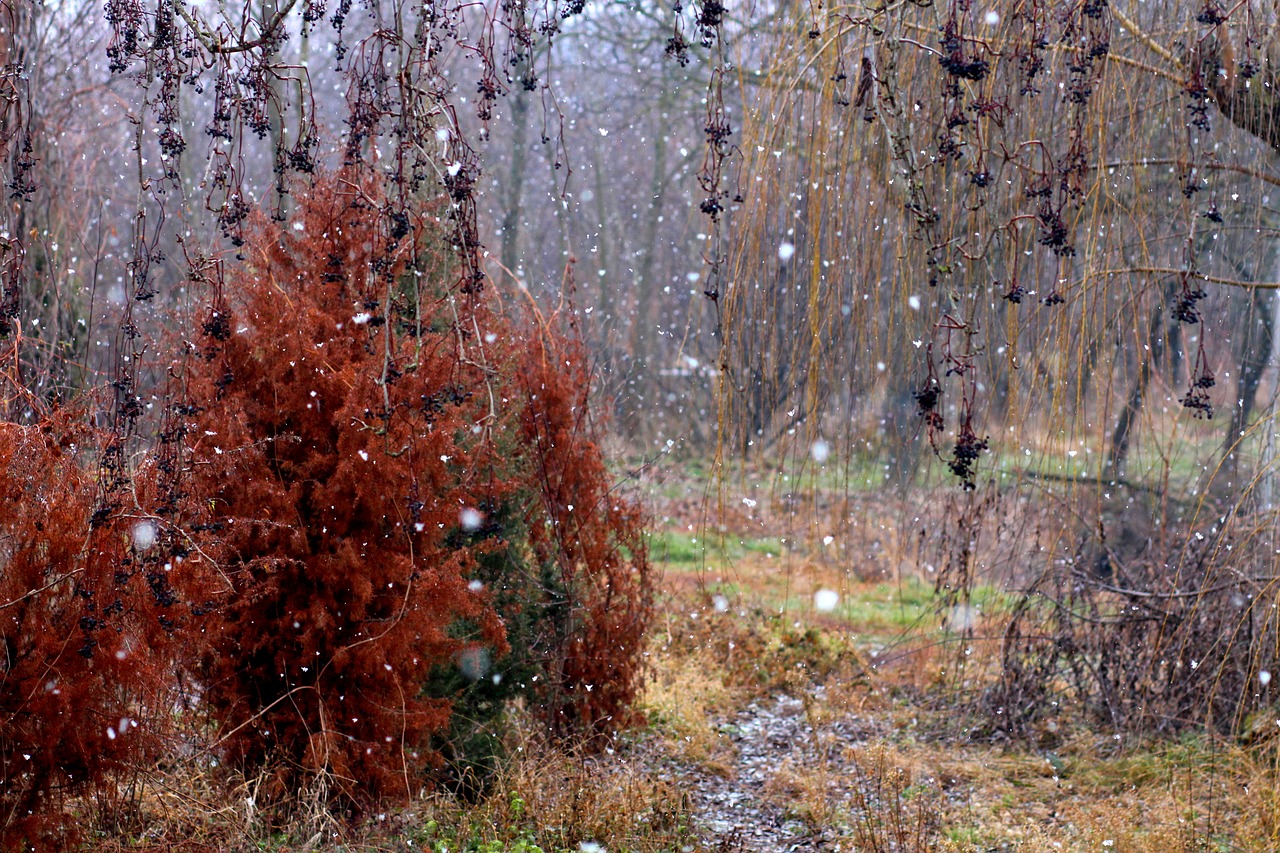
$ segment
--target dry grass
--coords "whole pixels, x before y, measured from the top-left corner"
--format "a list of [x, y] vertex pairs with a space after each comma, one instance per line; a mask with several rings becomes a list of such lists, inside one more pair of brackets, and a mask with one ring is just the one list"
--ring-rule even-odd
[[460, 842], [483, 850], [486, 843], [500, 850], [517, 847], [522, 840], [547, 850], [578, 849], [593, 842], [608, 850], [631, 850], [643, 853], [677, 849], [688, 843], [692, 832], [689, 802], [677, 787], [612, 754], [596, 755], [568, 754], [528, 739], [516, 748], [516, 756], [497, 781], [490, 796], [477, 805], [468, 806], [449, 796], [437, 795], [426, 802], [434, 825], [454, 827], [451, 835]]
[[[877, 561], [835, 560], [830, 550], [800, 537], [774, 553], [752, 548], [728, 561], [669, 567], [667, 614], [661, 651], [652, 658], [660, 688], [648, 700], [694, 720], [705, 741], [685, 751], [690, 757], [715, 752], [715, 720], [726, 715], [724, 688], [732, 708], [765, 691], [780, 690], [803, 696], [809, 721], [817, 731], [850, 717], [874, 717], [881, 723], [865, 740], [829, 751], [830, 760], [783, 760], [767, 784], [770, 797], [825, 837], [844, 840], [844, 849], [1184, 851], [1280, 849], [1280, 780], [1274, 756], [1258, 746], [1196, 736], [1177, 743], [1113, 739], [1065, 706], [1045, 716], [1028, 742], [992, 741], [964, 705], [988, 685], [999, 659], [1008, 614], [990, 599], [968, 632], [957, 630], [952, 613], [921, 600], [922, 585], [908, 568], [914, 561], [903, 536], [885, 536], [875, 520], [842, 529], [842, 553], [877, 555]], [[1026, 504], [1017, 508], [1024, 521], [999, 520], [970, 559], [990, 575], [1016, 576], [1009, 568], [1013, 524], [1045, 521], [1045, 514]], [[812, 604], [815, 589], [838, 590], [841, 604], [836, 612], [818, 612]], [[758, 517], [727, 538], [750, 544], [749, 535], [778, 534]], [[909, 806], [928, 802], [935, 824], [912, 823]], [[749, 676], [743, 661], [767, 662], [769, 677]], [[707, 686], [709, 701], [691, 700], [686, 693], [699, 683]], [[761, 503], [754, 514], [780, 517], [777, 505]], [[718, 613], [711, 607], [717, 595], [725, 596], [730, 612]], [[752, 650], [736, 658], [727, 653], [729, 643]]]
[[592, 842], [604, 849], [652, 853], [685, 849], [696, 843], [689, 800], [676, 785], [611, 750], [599, 755], [553, 747], [521, 723], [512, 729], [509, 760], [484, 797], [474, 802], [443, 791], [427, 792], [406, 807], [354, 817], [329, 812], [323, 779], [268, 810], [260, 809], [255, 795], [263, 780], [238, 778], [209, 767], [207, 762], [190, 760], [149, 775], [125, 822], [118, 807], [85, 803], [89, 827], [83, 850], [292, 851], [378, 851], [447, 850], [462, 853], [528, 853], [589, 849]]
[[[686, 776], [694, 772], [732, 785], [740, 756], [728, 726], [749, 703], [783, 694], [799, 698], [814, 739], [805, 753], [780, 753], [764, 781], [762, 797], [832, 849], [867, 851], [1125, 851], [1163, 853], [1280, 850], [1280, 737], [1258, 736], [1239, 742], [1192, 734], [1179, 741], [1118, 740], [1062, 707], [1028, 741], [997, 741], [964, 704], [985, 685], [999, 654], [1003, 619], [997, 598], [988, 599], [968, 634], [932, 605], [930, 586], [905, 573], [895, 581], [865, 577], [810, 548], [769, 549], [749, 543], [723, 568], [670, 564], [647, 657], [649, 679], [641, 703], [650, 725], [618, 743], [616, 754], [590, 755], [552, 749], [516, 715], [509, 742], [511, 759], [484, 799], [471, 803], [441, 792], [425, 794], [405, 809], [351, 821], [324, 811], [324, 791], [299, 792], [287, 816], [255, 809], [254, 780], [231, 779], [204, 756], [171, 763], [85, 809], [96, 849], [457, 851], [461, 853], [573, 853], [584, 841], [631, 853], [716, 850], [720, 840], [700, 835]], [[839, 608], [820, 612], [812, 599], [817, 588], [839, 591]], [[902, 553], [885, 553], [886, 565], [900, 566]], [[851, 550], [870, 548], [867, 542], [847, 541]], [[1259, 730], [1269, 734], [1271, 721], [1260, 717]]]
[[[713, 849], [698, 838], [692, 806], [674, 766], [732, 778], [736, 752], [721, 725], [754, 697], [785, 691], [803, 696], [806, 719], [815, 732], [818, 760], [784, 757], [771, 769], [764, 795], [825, 840], [858, 851], [1112, 850], [1163, 853], [1198, 850], [1267, 850], [1280, 844], [1280, 802], [1275, 747], [1189, 739], [1174, 743], [1120, 744], [1064, 717], [1053, 748], [966, 740], [957, 726], [941, 724], [954, 710], [920, 701], [937, 681], [920, 673], [948, 658], [927, 648], [893, 666], [864, 666], [857, 648], [857, 627], [800, 628], [758, 611], [707, 613], [697, 596], [670, 599], [668, 617], [652, 638], [650, 683], [643, 700], [651, 728], [635, 735], [643, 748], [620, 746], [617, 755], [565, 754], [518, 726], [510, 742], [512, 760], [484, 800], [473, 804], [443, 793], [428, 794], [405, 809], [349, 823], [313, 806], [324, 801], [323, 791], [300, 792], [287, 821], [252, 806], [254, 780], [229, 781], [205, 759], [190, 758], [144, 778], [123, 812], [104, 797], [88, 849], [213, 850], [391, 850], [440, 849], [476, 853], [575, 851], [585, 841], [632, 853]], [[837, 737], [838, 724], [862, 720], [858, 734]]]
[[[1194, 738], [1183, 742], [1122, 745], [1084, 729], [1071, 732], [1054, 752], [1023, 745], [999, 745], [927, 736], [934, 711], [900, 703], [884, 712], [896, 724], [864, 746], [850, 747], [830, 763], [786, 766], [775, 785], [802, 805], [806, 814], [834, 822], [858, 849], [933, 849], [1120, 850], [1156, 853], [1198, 850], [1272, 850], [1280, 843], [1280, 810], [1275, 759], [1238, 744]], [[893, 805], [896, 792], [924, 798], [938, 819], [936, 846], [878, 848], [866, 840], [872, 834], [912, 823], [896, 815], [890, 825], [868, 824], [861, 815], [875, 813], [885, 820], [885, 809], [866, 811], [867, 789], [890, 793], [877, 796]], [[834, 719], [839, 710], [826, 708], [813, 718]], [[854, 773], [838, 771], [853, 761]], [[844, 780], [844, 787], [833, 786], [832, 780]]]
[[832, 753], [829, 760], [784, 762], [768, 785], [771, 795], [812, 826], [847, 842], [845, 850], [1118, 850], [1151, 853], [1209, 850], [1260, 851], [1278, 849], [1280, 831], [1275, 767], [1259, 761], [1259, 755], [1241, 747], [1192, 743], [1175, 749], [1154, 744], [1113, 751], [1095, 737], [1066, 744], [1058, 754], [962, 742], [919, 740], [911, 728], [898, 728], [868, 742]]
[[710, 653], [676, 654], [667, 646], [653, 651], [653, 670], [642, 699], [642, 707], [648, 718], [654, 734], [665, 742], [666, 751], [679, 755], [683, 760], [701, 765], [718, 774], [728, 775], [734, 757], [732, 745], [718, 728], [715, 718], [740, 701], [743, 692], [727, 683], [726, 673]]

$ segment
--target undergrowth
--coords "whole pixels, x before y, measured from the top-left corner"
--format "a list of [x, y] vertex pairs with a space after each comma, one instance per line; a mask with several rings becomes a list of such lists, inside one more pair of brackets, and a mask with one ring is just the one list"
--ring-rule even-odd
[[384, 192], [377, 178], [351, 170], [315, 177], [296, 192], [292, 227], [283, 230], [262, 211], [245, 213], [241, 266], [202, 268], [203, 311], [167, 341], [165, 382], [146, 407], [127, 382], [115, 388], [112, 430], [89, 427], [91, 405], [46, 412], [38, 426], [0, 425], [0, 612], [0, 850], [73, 846], [81, 829], [67, 809], [93, 803], [100, 827], [129, 835], [154, 761], [199, 748], [210, 782], [243, 792], [250, 826], [351, 823], [441, 785], [480, 796], [500, 767], [505, 713], [518, 701], [549, 738], [598, 750], [640, 719], [634, 710], [652, 592], [641, 510], [615, 489], [598, 446], [584, 349], [554, 317], [504, 315], [496, 301], [445, 287], [442, 226], [423, 208], [403, 230], [383, 217]]

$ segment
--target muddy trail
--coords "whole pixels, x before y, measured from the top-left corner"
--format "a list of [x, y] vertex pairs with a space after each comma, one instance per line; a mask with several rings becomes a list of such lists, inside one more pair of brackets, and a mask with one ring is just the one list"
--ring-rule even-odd
[[683, 768], [682, 778], [673, 780], [687, 789], [700, 831], [709, 848], [720, 850], [754, 850], [766, 853], [822, 849], [832, 839], [800, 817], [798, 803], [789, 803], [778, 793], [777, 773], [784, 768], [829, 762], [833, 754], [841, 751], [829, 733], [815, 732], [807, 720], [802, 700], [781, 694], [769, 699], [760, 699], [720, 724], [721, 732], [730, 739], [736, 758], [728, 776], [704, 772], [695, 767]]
[[805, 702], [822, 703], [826, 689], [819, 685], [803, 699], [783, 692], [755, 699], [738, 711], [713, 719], [724, 748], [722, 761], [694, 762], [641, 748], [642, 758], [656, 777], [673, 785], [685, 796], [703, 849], [728, 853], [784, 853], [841, 849], [833, 822], [824, 821], [821, 803], [836, 800], [877, 806], [878, 792], [867, 790], [867, 774], [856, 757], [884, 735], [884, 724], [850, 713], [813, 725]]

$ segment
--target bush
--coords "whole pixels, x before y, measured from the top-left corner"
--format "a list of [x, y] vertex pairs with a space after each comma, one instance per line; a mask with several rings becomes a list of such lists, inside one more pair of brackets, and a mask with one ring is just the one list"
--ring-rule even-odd
[[585, 371], [574, 345], [545, 328], [530, 332], [489, 309], [480, 295], [453, 294], [431, 283], [446, 263], [432, 251], [430, 220], [420, 218], [405, 239], [402, 217], [387, 225], [376, 186], [355, 187], [348, 175], [297, 194], [300, 208], [284, 230], [260, 220], [204, 323], [200, 345], [190, 347], [188, 462], [220, 563], [235, 588], [222, 611], [226, 625], [200, 669], [205, 701], [224, 732], [222, 744], [242, 766], [273, 768], [275, 794], [283, 794], [313, 774], [323, 774], [349, 803], [412, 795], [445, 752], [464, 764], [507, 698], [520, 692], [541, 705], [562, 734], [620, 725], [637, 685], [641, 636], [650, 610], [647, 565], [636, 510], [611, 496], [606, 471], [588, 430]]
[[553, 611], [554, 635], [536, 639], [551, 664], [548, 688], [542, 692], [544, 712], [556, 733], [605, 735], [636, 722], [631, 707], [640, 687], [639, 661], [652, 606], [643, 518], [636, 507], [613, 490], [591, 427], [585, 352], [579, 342], [543, 333], [525, 353], [520, 375], [526, 403], [520, 416], [520, 438], [531, 469], [527, 473], [539, 498], [529, 514], [530, 540], [537, 563], [551, 578], [544, 582]]
[[98, 461], [118, 455], [109, 442], [104, 453], [95, 453], [95, 445], [109, 440], [78, 425], [72, 414], [60, 413], [33, 427], [0, 423], [0, 810], [0, 849], [48, 849], [70, 841], [61, 813], [63, 800], [111, 780], [112, 774], [136, 765], [157, 750], [175, 697], [172, 691], [174, 667], [199, 640], [207, 611], [197, 604], [209, 591], [203, 567], [189, 559], [184, 536], [166, 519], [143, 509], [154, 502], [159, 479], [153, 465], [131, 472], [114, 469], [132, 503], [102, 511]]
[[983, 697], [991, 734], [1046, 741], [1048, 724], [1075, 713], [1090, 724], [1130, 737], [1174, 736], [1194, 727], [1252, 739], [1256, 719], [1274, 720], [1276, 696], [1272, 673], [1280, 671], [1280, 621], [1278, 617], [1273, 518], [1197, 497], [1184, 503], [1174, 495], [1136, 494], [1126, 498], [1139, 520], [1155, 519], [1155, 530], [1141, 539], [1136, 553], [1126, 554], [1121, 545], [1133, 536], [1121, 520], [1104, 517], [1090, 526], [1110, 536], [1097, 542], [1098, 533], [1082, 531], [1076, 553], [1047, 560], [1014, 603], [1003, 635], [999, 677]]

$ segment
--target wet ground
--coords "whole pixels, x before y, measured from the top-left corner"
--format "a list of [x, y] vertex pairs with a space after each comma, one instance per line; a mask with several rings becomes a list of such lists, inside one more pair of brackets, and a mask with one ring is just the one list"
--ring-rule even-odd
[[[814, 729], [803, 700], [783, 693], [752, 701], [742, 710], [717, 721], [720, 734], [730, 742], [733, 759], [727, 766], [688, 763], [667, 758], [655, 772], [687, 793], [700, 837], [708, 850], [731, 852], [783, 853], [839, 849], [832, 827], [825, 827], [810, 814], [815, 796], [844, 798], [840, 790], [812, 791], [815, 782], [825, 788], [844, 788], [857, 784], [862, 775], [853, 760], [854, 750], [866, 746], [875, 733], [870, 723], [851, 716], [829, 721]], [[818, 686], [815, 698], [820, 700], [822, 688]], [[796, 789], [809, 786], [807, 793]]]

